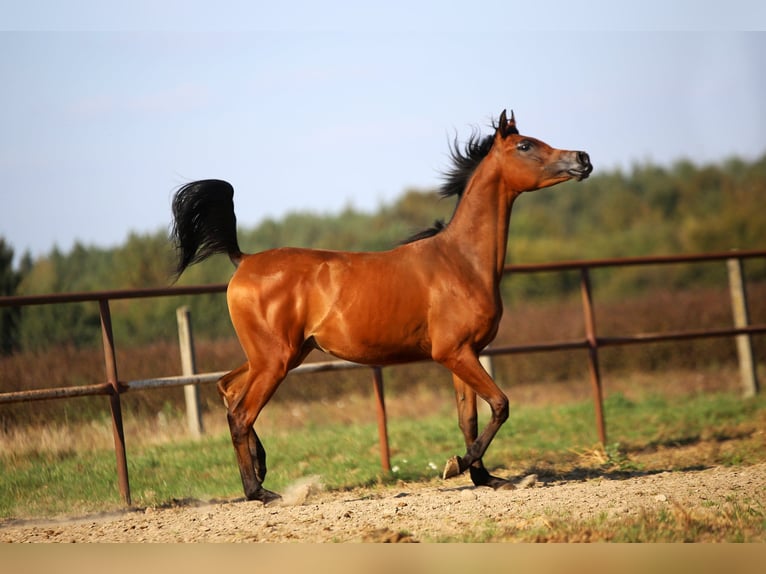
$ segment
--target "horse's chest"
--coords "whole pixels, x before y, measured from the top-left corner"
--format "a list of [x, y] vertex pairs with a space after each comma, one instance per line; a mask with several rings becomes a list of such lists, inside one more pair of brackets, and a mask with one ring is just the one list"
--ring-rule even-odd
[[488, 343], [496, 335], [502, 312], [502, 304], [500, 299], [488, 294], [474, 292], [443, 306], [438, 315], [433, 317], [433, 323], [452, 332], [454, 337], [471, 340], [475, 343]]

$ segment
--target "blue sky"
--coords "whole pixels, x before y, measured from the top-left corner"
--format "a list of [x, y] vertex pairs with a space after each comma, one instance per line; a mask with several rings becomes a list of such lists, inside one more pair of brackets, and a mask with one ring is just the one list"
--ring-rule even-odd
[[[652, 23], [646, 11], [605, 1], [598, 11], [587, 10], [589, 3], [550, 3], [547, 17], [506, 2], [479, 2], [457, 8], [448, 3], [410, 3], [406, 12], [395, 3], [373, 11], [362, 4], [280, 3], [280, 10], [262, 2], [219, 4], [215, 11], [198, 2], [135, 2], [129, 7], [84, 1], [65, 3], [31, 1], [19, 6], [1, 4], [0, 65], [4, 88], [0, 91], [0, 233], [18, 253], [46, 254], [55, 246], [67, 252], [75, 242], [106, 247], [121, 244], [131, 231], [142, 233], [168, 228], [173, 189], [192, 179], [215, 177], [233, 182], [239, 223], [249, 225], [294, 211], [337, 212], [348, 206], [368, 211], [396, 199], [407, 188], [436, 186], [447, 163], [448, 142], [455, 136], [466, 138], [474, 127], [485, 129], [504, 107], [515, 111], [520, 130], [558, 147], [588, 150], [598, 173], [649, 161], [668, 166], [681, 158], [703, 163], [739, 156], [750, 159], [766, 154], [766, 33], [742, 31], [764, 27], [764, 8], [741, 8], [735, 0], [723, 14], [699, 2], [660, 3], [663, 18]], [[81, 18], [61, 10], [83, 8]]]

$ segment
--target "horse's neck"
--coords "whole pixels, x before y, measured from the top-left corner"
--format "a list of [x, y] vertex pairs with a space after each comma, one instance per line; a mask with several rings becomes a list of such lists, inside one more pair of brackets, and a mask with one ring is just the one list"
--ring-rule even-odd
[[451, 241], [456, 242], [455, 250], [463, 255], [482, 278], [494, 289], [500, 281], [505, 263], [509, 225], [513, 202], [518, 193], [507, 189], [500, 175], [500, 170], [490, 164], [485, 166], [483, 162], [477, 169], [464, 192], [456, 211], [445, 233]]

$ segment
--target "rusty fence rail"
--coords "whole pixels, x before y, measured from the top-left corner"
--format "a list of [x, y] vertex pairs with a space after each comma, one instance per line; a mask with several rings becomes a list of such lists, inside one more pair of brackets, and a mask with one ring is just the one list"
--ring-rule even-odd
[[[484, 359], [499, 355], [570, 350], [586, 350], [599, 438], [604, 445], [607, 440], [598, 352], [602, 347], [715, 337], [736, 337], [745, 397], [758, 393], [759, 387], [752, 352], [751, 335], [766, 333], [766, 324], [749, 325], [745, 282], [742, 270], [743, 259], [766, 258], [766, 250], [749, 250], [686, 255], [602, 259], [540, 264], [507, 265], [504, 269], [505, 274], [579, 271], [585, 334], [583, 339], [541, 342], [533, 344], [489, 347], [482, 352]], [[703, 263], [726, 260], [728, 269], [734, 321], [734, 328], [636, 334], [616, 337], [600, 337], [597, 333], [590, 272], [594, 268]], [[109, 302], [115, 300], [222, 293], [226, 291], [226, 284], [59, 294], [0, 297], [0, 307], [54, 304], [93, 301], [99, 304], [106, 382], [102, 384], [0, 393], [0, 404], [97, 395], [109, 396], [120, 493], [125, 504], [131, 505], [120, 395], [131, 390], [197, 385], [214, 382], [226, 372], [197, 374], [120, 382], [117, 368]], [[382, 371], [380, 367], [340, 361], [301, 364], [291, 374], [349, 369], [371, 369], [377, 410], [377, 416], [382, 468], [390, 471], [390, 462]]]

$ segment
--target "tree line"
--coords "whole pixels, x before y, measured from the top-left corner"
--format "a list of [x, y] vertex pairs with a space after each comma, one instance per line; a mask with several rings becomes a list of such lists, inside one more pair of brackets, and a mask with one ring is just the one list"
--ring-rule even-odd
[[[639, 163], [628, 171], [614, 170], [594, 175], [587, 181], [521, 195], [515, 204], [509, 233], [508, 263], [531, 263], [606, 257], [621, 257], [764, 248], [766, 223], [766, 155], [751, 161], [736, 158], [705, 166], [682, 160], [668, 167]], [[77, 244], [66, 254], [55, 248], [47, 255], [34, 259], [26, 253], [15, 268], [13, 247], [0, 236], [0, 295], [54, 293], [167, 286], [171, 284], [174, 254], [165, 229], [146, 234], [132, 233], [122, 246], [108, 249]], [[292, 213], [279, 220], [268, 219], [253, 227], [239, 229], [241, 248], [248, 253], [285, 245], [347, 250], [387, 250], [437, 219], [449, 220], [455, 206], [453, 199], [439, 199], [437, 190], [408, 189], [393, 203], [381, 205], [375, 213], [361, 212], [350, 207], [337, 214]], [[0, 308], [0, 353], [39, 349], [52, 344], [88, 345], [100, 342], [98, 307], [93, 303]], [[212, 338], [232, 335], [223, 296], [208, 296], [121, 301], [111, 304], [115, 335], [138, 344], [175, 336], [175, 308], [182, 303], [192, 307], [197, 335]], [[642, 290], [716, 285], [725, 283], [725, 272], [715, 266], [685, 266], [653, 275], [651, 270], [605, 271], [596, 287], [606, 296], [623, 297]], [[577, 276], [564, 273], [552, 278], [539, 275], [520, 275], [502, 285], [508, 296], [536, 299], [563, 295], [577, 288]], [[182, 278], [180, 284], [223, 283], [229, 279], [233, 268], [227, 258], [218, 256], [191, 268]], [[750, 280], [766, 279], [766, 264], [761, 260], [748, 262], [747, 273]]]

